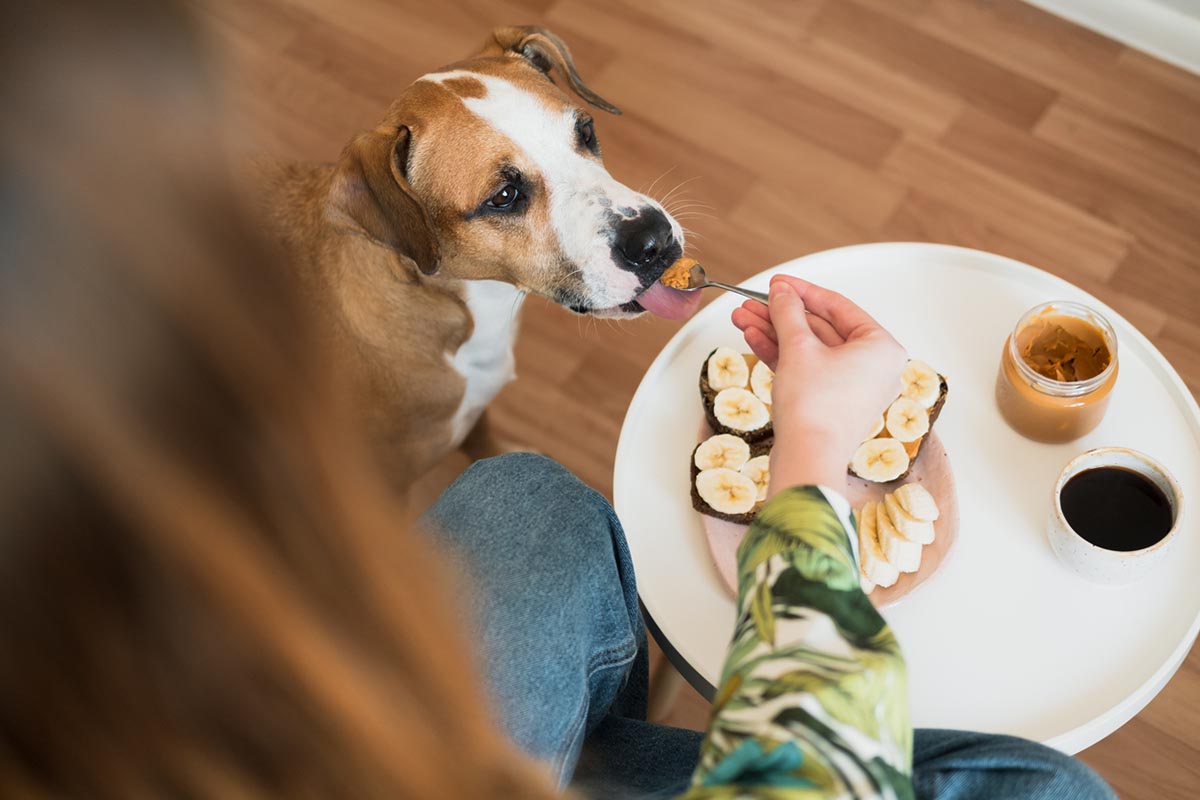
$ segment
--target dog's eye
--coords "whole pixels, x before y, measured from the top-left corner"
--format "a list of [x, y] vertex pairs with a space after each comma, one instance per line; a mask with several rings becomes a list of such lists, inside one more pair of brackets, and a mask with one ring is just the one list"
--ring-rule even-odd
[[595, 152], [597, 144], [594, 127], [594, 122], [590, 119], [585, 120], [581, 120], [577, 127], [577, 133], [580, 145], [589, 150]]
[[510, 183], [505, 185], [486, 202], [490, 207], [501, 210], [506, 210], [511, 208], [520, 196], [520, 193], [517, 187]]

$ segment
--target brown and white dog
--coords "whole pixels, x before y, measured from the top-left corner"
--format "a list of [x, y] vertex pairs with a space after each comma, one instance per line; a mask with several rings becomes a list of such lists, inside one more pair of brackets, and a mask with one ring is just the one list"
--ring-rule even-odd
[[497, 28], [480, 54], [420, 77], [392, 104], [380, 125], [355, 137], [336, 164], [279, 164], [264, 169], [268, 216], [317, 301], [336, 323], [343, 353], [361, 373], [361, 399], [386, 465], [401, 481], [421, 473], [456, 446], [477, 457], [493, 449], [482, 414], [488, 404], [514, 374], [513, 345], [521, 302], [528, 293], [539, 294], [577, 313], [629, 318], [647, 309], [680, 319], [693, 311], [699, 299], [666, 290], [656, 279], [683, 251], [681, 226], [655, 200], [616, 181], [605, 169], [588, 108], [552, 83], [552, 74], [589, 105], [617, 115], [620, 111], [588, 88], [579, 78], [567, 47], [548, 30], [530, 27]]

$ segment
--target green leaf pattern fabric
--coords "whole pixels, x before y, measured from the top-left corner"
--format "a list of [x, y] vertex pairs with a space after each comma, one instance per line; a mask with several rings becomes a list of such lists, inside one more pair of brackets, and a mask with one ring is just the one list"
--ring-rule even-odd
[[857, 534], [847, 501], [837, 493], [819, 487], [798, 487], [780, 493], [761, 509], [738, 551], [739, 590], [737, 620], [696, 774], [686, 800], [808, 800], [818, 798], [912, 798], [911, 772], [912, 744], [905, 665], [896, 638], [861, 589], [857, 559]]

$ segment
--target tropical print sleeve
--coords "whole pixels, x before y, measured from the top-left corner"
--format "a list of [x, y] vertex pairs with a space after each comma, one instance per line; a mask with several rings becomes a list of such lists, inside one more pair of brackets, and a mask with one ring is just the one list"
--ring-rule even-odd
[[761, 509], [738, 552], [739, 589], [737, 621], [701, 756], [687, 800], [809, 800], [813, 798], [911, 798], [912, 733], [904, 662], [896, 638], [861, 589], [857, 559], [857, 534], [847, 501], [835, 492], [812, 486], [783, 491]]

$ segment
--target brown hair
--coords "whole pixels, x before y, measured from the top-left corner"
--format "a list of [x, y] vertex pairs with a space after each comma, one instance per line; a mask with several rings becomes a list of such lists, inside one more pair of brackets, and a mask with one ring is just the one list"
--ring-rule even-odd
[[156, 0], [45, 1], [0, 11], [0, 99], [6, 118], [0, 141], [0, 472], [0, 795], [7, 797], [206, 797], [503, 798], [551, 796], [550, 786], [494, 730], [457, 625], [444, 571], [387, 493], [340, 392], [336, 366], [324, 355], [322, 322], [308, 317], [287, 273], [247, 228], [223, 176], [219, 100], [211, 95], [194, 28], [181, 13]]

